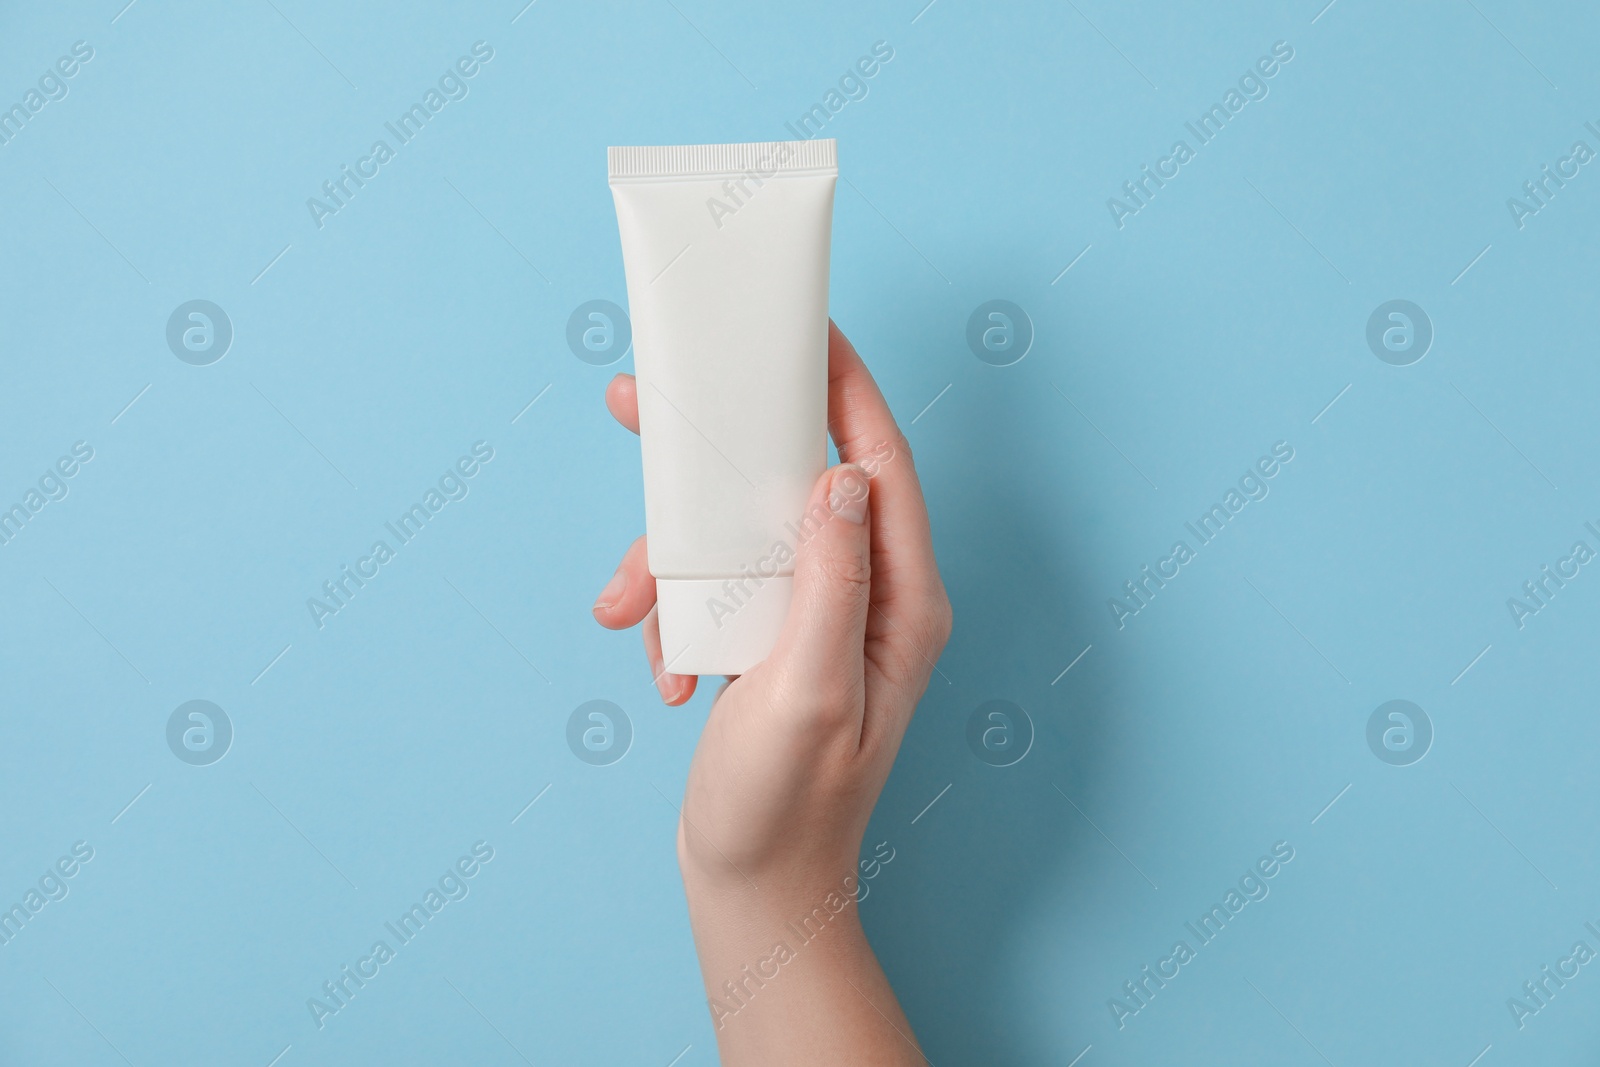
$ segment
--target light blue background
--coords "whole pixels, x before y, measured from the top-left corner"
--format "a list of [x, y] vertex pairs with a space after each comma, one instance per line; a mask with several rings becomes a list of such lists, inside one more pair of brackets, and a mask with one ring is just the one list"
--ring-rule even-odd
[[[736, 3], [352, 5], [98, 1], [8, 6], [0, 16], [0, 103], [9, 105], [79, 39], [96, 55], [0, 154], [0, 502], [9, 507], [80, 438], [96, 456], [0, 555], [0, 905], [12, 903], [78, 839], [96, 856], [0, 953], [0, 1063], [15, 1064], [575, 1063], [688, 1067], [717, 1060], [673, 856], [676, 802], [709, 698], [661, 709], [634, 636], [594, 626], [588, 606], [643, 521], [637, 445], [602, 409], [606, 369], [577, 360], [563, 339], [569, 313], [590, 298], [626, 302], [604, 147], [775, 138], [880, 39], [895, 56], [826, 129], [841, 142], [831, 312], [867, 358], [914, 446], [958, 623], [871, 826], [897, 850], [862, 907], [868, 931], [934, 1064], [1141, 1064], [1579, 1064], [1600, 1045], [1600, 969], [1588, 967], [1519, 1031], [1505, 1002], [1600, 922], [1595, 641], [1600, 581], [1588, 568], [1519, 631], [1505, 602], [1600, 520], [1594, 306], [1600, 179], [1589, 166], [1519, 231], [1505, 202], [1600, 120], [1595, 17], [1582, 6], [1458, 0], [1197, 4], [818, 3], [783, 12]], [[496, 851], [470, 887], [319, 1032], [305, 1003], [480, 838]], [[1280, 439], [1296, 457], [1195, 561], [1119, 632], [1105, 603]], [[320, 632], [304, 604], [480, 439], [496, 458]], [[1123, 1030], [1106, 1005], [1278, 840], [1296, 859]], [[480, 39], [495, 58], [321, 230], [304, 203]], [[1295, 58], [1120, 231], [1105, 204], [1280, 39]], [[1027, 708], [1038, 735], [1022, 763], [996, 770], [966, 748], [967, 716], [996, 697]], [[1037, 331], [1026, 359], [997, 369], [967, 350], [966, 316], [992, 297], [1021, 304]], [[1393, 368], [1366, 348], [1367, 316], [1393, 297], [1420, 303], [1437, 334], [1422, 362]], [[195, 697], [222, 705], [237, 733], [221, 763], [189, 767], [166, 748], [167, 716]], [[190, 367], [166, 348], [168, 314], [195, 297], [226, 308], [237, 335], [220, 363]], [[568, 714], [598, 697], [625, 708], [636, 736], [621, 763], [589, 767], [566, 748]], [[1371, 710], [1395, 697], [1421, 704], [1437, 734], [1421, 763], [1387, 766], [1364, 739]]]

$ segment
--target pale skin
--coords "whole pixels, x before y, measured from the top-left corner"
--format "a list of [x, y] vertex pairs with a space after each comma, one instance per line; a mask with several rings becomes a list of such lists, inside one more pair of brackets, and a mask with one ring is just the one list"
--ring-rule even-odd
[[[863, 930], [854, 898], [865, 830], [918, 700], [951, 631], [951, 608], [935, 563], [926, 507], [909, 449], [873, 378], [849, 341], [830, 321], [828, 427], [843, 462], [822, 474], [810, 500], [828, 517], [796, 551], [794, 602], [777, 646], [765, 662], [729, 683], [714, 702], [692, 762], [677, 831], [677, 850], [705, 987], [723, 1063], [730, 1065], [922, 1064], [921, 1050]], [[641, 626], [647, 659], [664, 703], [680, 706], [694, 694], [698, 678], [664, 672], [646, 538], [634, 542], [594, 606], [595, 619], [610, 629]], [[639, 432], [634, 377], [619, 374], [606, 388], [606, 406], [623, 427]], [[823, 905], [830, 917], [823, 932], [802, 943], [788, 927]], [[773, 956], [776, 944], [786, 942], [794, 956], [780, 964]]]

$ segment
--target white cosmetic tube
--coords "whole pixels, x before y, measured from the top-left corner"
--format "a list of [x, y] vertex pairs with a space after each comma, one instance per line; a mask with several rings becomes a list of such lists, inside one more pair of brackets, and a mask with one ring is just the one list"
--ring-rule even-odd
[[826, 464], [828, 276], [832, 208], [837, 174], [835, 141], [609, 148], [609, 179], [618, 218], [633, 332], [650, 567], [656, 582], [664, 671], [687, 675], [744, 673], [765, 658], [775, 642], [791, 601], [795, 549], [806, 534], [805, 505]]

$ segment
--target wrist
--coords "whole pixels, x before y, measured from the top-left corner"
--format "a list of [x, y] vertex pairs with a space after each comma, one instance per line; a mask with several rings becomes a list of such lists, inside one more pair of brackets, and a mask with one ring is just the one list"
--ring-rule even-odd
[[684, 872], [690, 919], [708, 1000], [718, 1024], [735, 1014], [747, 1020], [747, 1009], [759, 1001], [758, 1017], [780, 1003], [803, 999], [816, 984], [831, 985], [835, 974], [858, 975], [874, 962], [860, 918], [857, 899], [840, 885], [828, 889], [715, 880], [705, 884]]
[[848, 924], [859, 930], [859, 903], [867, 891], [849, 862], [842, 864], [820, 864], [811, 870], [782, 872], [754, 871], [748, 875], [720, 870], [709, 870], [687, 863], [679, 866], [692, 920], [698, 932], [702, 927], [723, 926], [758, 931], [788, 925], [800, 926], [807, 917], [830, 927]]
[[680, 821], [678, 828], [677, 850], [680, 872], [688, 899], [748, 913], [761, 910], [784, 910], [821, 902], [831, 893], [864, 898], [856, 865], [861, 846], [860, 834], [851, 843], [794, 841], [758, 852], [733, 850], [732, 855]]
[[786, 870], [757, 869], [741, 872], [724, 863], [712, 868], [684, 855], [679, 863], [696, 943], [723, 956], [728, 951], [767, 954], [777, 945], [809, 944], [821, 936], [838, 946], [866, 943], [858, 908], [867, 891], [851, 861], [799, 863]]

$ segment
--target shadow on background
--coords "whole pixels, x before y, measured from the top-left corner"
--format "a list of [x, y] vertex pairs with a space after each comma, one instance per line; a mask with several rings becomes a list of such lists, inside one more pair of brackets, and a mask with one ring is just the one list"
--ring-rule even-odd
[[[1090, 811], [1104, 771], [1105, 708], [1116, 684], [1097, 669], [1092, 654], [1051, 685], [1099, 628], [1086, 615], [1095, 601], [1084, 574], [1075, 570], [1074, 518], [1088, 490], [1062, 482], [1062, 473], [1036, 468], [1042, 433], [1041, 419], [999, 414], [979, 396], [941, 413], [960, 421], [913, 443], [929, 495], [943, 575], [955, 610], [955, 633], [915, 717], [867, 842], [891, 841], [900, 866], [880, 878], [881, 897], [862, 906], [868, 932], [928, 1056], [935, 1063], [1017, 1064], [1038, 1062], [1037, 1049], [1056, 1040], [1042, 1032], [1014, 960], [1039, 912], [1104, 881], [1106, 845], [1059, 790]], [[1033, 724], [1032, 748], [1018, 763], [1000, 768], [983, 762], [968, 746], [968, 722], [977, 707], [998, 698], [1025, 708]], [[1075, 954], [1071, 939], [1057, 945], [1061, 971], [1069, 975]], [[1087, 1035], [1072, 1048], [1055, 1048], [1063, 1064], [1089, 1042]], [[995, 678], [1028, 679], [1021, 688], [996, 688]]]

